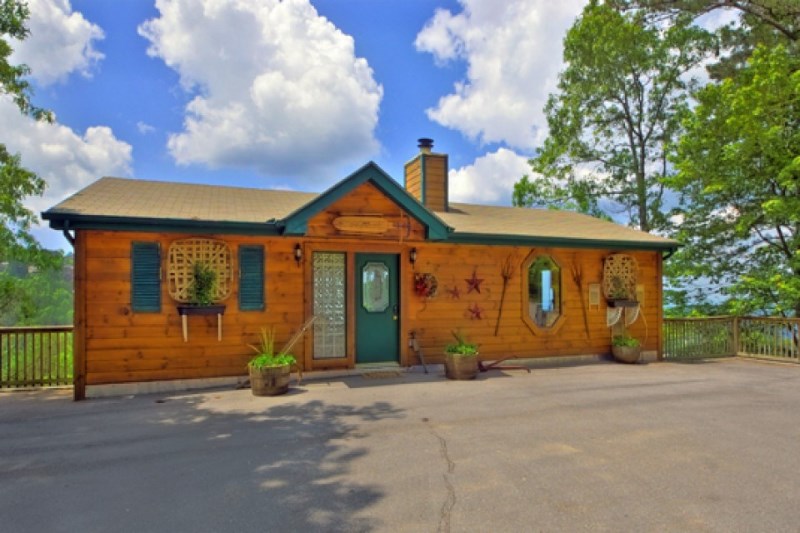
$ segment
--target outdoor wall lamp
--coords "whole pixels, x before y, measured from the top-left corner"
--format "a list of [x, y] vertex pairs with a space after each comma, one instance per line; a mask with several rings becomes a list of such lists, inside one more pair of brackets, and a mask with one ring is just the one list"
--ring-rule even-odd
[[416, 248], [412, 248], [409, 253], [409, 259], [412, 265], [416, 264], [417, 258], [417, 250]]
[[297, 243], [294, 248], [294, 259], [299, 267], [303, 259], [303, 251], [302, 247], [300, 243]]

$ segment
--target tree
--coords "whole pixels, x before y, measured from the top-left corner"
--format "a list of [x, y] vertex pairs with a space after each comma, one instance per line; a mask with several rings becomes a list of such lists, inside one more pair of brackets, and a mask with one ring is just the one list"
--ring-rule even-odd
[[722, 287], [723, 294], [732, 298], [731, 309], [739, 313], [762, 313], [800, 316], [800, 58], [782, 45], [772, 49], [761, 46], [756, 49], [747, 65], [732, 78], [705, 87], [697, 95], [699, 105], [688, 121], [674, 160], [679, 172], [667, 182], [682, 193], [681, 206], [677, 213], [682, 219], [677, 237], [687, 244], [682, 264], [688, 277], [705, 277]]
[[711, 43], [709, 33], [691, 25], [691, 15], [678, 16], [668, 28], [648, 25], [642, 12], [623, 12], [593, 0], [568, 32], [564, 42], [564, 57], [567, 67], [560, 75], [557, 94], [551, 95], [545, 108], [550, 134], [530, 164], [537, 177], [526, 176], [514, 186], [513, 204], [523, 206], [541, 205], [579, 210], [594, 215], [615, 212], [626, 212], [631, 223], [647, 232], [665, 225], [663, 206], [664, 187], [661, 181], [669, 172], [667, 157], [680, 130], [682, 120], [689, 112], [686, 92], [692, 87], [685, 74], [699, 63]]
[[[23, 201], [27, 196], [43, 194], [46, 182], [34, 173], [22, 167], [20, 155], [9, 153], [4, 144], [0, 144], [0, 230], [0, 263], [19, 261], [32, 264], [39, 268], [52, 268], [59, 264], [60, 254], [45, 253], [30, 232], [31, 227], [37, 216], [23, 205]], [[15, 0], [0, 0], [0, 98], [10, 98], [22, 113], [38, 120], [52, 121], [52, 116], [48, 111], [31, 104], [32, 90], [29, 83], [25, 78], [31, 71], [26, 65], [13, 65], [8, 62], [12, 51], [8, 38], [23, 40], [29, 35], [25, 23], [29, 14], [26, 3]], [[19, 280], [3, 271], [0, 275], [0, 313], [5, 305], [21, 297], [24, 289]]]
[[[64, 325], [71, 324], [73, 319], [73, 255], [63, 256], [63, 268], [42, 270], [20, 262], [10, 262], [4, 269], [15, 281], [19, 289], [18, 295], [12, 300], [0, 302], [0, 326], [23, 325]], [[60, 251], [50, 251], [49, 253], [61, 255]]]
[[719, 46], [715, 50], [718, 59], [707, 67], [712, 78], [719, 80], [732, 76], [736, 71], [744, 66], [758, 44], [773, 46], [782, 45], [794, 47], [800, 46], [800, 3], [796, 0], [610, 0], [621, 10], [641, 10], [652, 24], [669, 24], [675, 17], [689, 15], [696, 20], [705, 15], [726, 10], [740, 15], [735, 22], [724, 25], [717, 29]]

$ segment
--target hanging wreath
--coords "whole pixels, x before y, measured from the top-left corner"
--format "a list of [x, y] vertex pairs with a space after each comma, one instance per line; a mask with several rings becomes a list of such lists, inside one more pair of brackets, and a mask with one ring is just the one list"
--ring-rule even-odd
[[438, 289], [438, 282], [435, 276], [429, 273], [418, 273], [414, 275], [414, 290], [417, 295], [424, 298], [432, 298], [436, 296]]

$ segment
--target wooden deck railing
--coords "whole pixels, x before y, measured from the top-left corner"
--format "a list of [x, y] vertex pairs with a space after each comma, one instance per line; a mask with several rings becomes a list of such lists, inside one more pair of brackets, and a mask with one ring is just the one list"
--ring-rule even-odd
[[774, 357], [798, 361], [800, 353], [799, 346], [800, 334], [800, 318], [756, 318], [748, 317], [738, 319], [738, 355], [747, 356]]
[[64, 385], [72, 385], [73, 379], [72, 350], [73, 343], [72, 334], [73, 326], [47, 326], [45, 327], [28, 327], [0, 328], [0, 388]]
[[701, 318], [672, 318], [664, 319], [663, 330], [663, 351], [664, 359], [675, 360], [731, 356], [736, 354], [734, 332], [735, 318], [728, 316], [723, 317]]
[[663, 357], [668, 360], [676, 360], [714, 357], [735, 356], [777, 358], [781, 360], [800, 361], [800, 318], [748, 317], [723, 316], [704, 318], [669, 318], [664, 320], [663, 331]]

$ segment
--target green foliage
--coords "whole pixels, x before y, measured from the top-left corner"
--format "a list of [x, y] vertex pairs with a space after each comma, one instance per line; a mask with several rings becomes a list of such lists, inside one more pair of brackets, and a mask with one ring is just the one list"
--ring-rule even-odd
[[665, 226], [662, 199], [664, 188], [660, 181], [668, 172], [667, 157], [672, 148], [671, 140], [679, 133], [682, 118], [688, 114], [686, 73], [700, 61], [711, 42], [707, 33], [690, 25], [691, 17], [681, 17], [668, 28], [649, 26], [640, 13], [622, 13], [605, 4], [592, 0], [569, 31], [564, 42], [564, 57], [567, 67], [560, 75], [558, 93], [550, 96], [545, 109], [550, 134], [536, 156], [530, 162], [534, 175], [525, 177], [515, 185], [513, 201], [518, 206], [543, 206], [576, 210], [594, 215], [626, 212], [632, 224], [646, 231]]
[[688, 278], [705, 278], [722, 287], [723, 295], [732, 299], [729, 310], [738, 314], [761, 313], [800, 316], [800, 58], [781, 45], [773, 49], [757, 48], [747, 66], [739, 71], [735, 77], [707, 86], [697, 94], [699, 105], [686, 124], [686, 133], [681, 139], [674, 161], [679, 172], [667, 182], [682, 194], [681, 207], [674, 213], [682, 220], [677, 237], [687, 245], [673, 260], [679, 273]]
[[216, 288], [218, 281], [218, 274], [214, 268], [209, 264], [203, 261], [196, 261], [193, 266], [193, 280], [189, 288], [189, 293], [190, 303], [201, 306], [210, 305], [214, 304], [214, 299]]
[[[39, 269], [54, 269], [59, 267], [59, 257], [43, 250], [30, 232], [31, 227], [36, 221], [36, 215], [22, 204], [26, 197], [43, 194], [46, 183], [34, 173], [22, 167], [19, 154], [11, 154], [0, 141], [0, 263], [18, 261], [32, 265]], [[0, 96], [8, 95], [22, 113], [38, 120], [52, 121], [51, 113], [31, 103], [32, 91], [29, 83], [25, 78], [31, 71], [26, 65], [13, 65], [8, 62], [13, 50], [9, 43], [9, 39], [24, 40], [29, 32], [25, 24], [29, 14], [27, 4], [18, 0], [0, 0]], [[16, 306], [24, 307], [37, 297], [28, 293], [29, 289], [15, 276], [0, 273], [0, 315], [7, 314], [9, 307]], [[24, 315], [35, 314], [29, 309]]]
[[73, 322], [73, 279], [72, 256], [64, 256], [59, 252], [46, 252], [53, 256], [51, 260], [60, 264], [58, 268], [40, 269], [31, 264], [13, 261], [0, 265], [0, 326], [67, 325]]
[[461, 333], [457, 331], [453, 331], [452, 334], [456, 341], [455, 343], [448, 344], [445, 348], [445, 352], [449, 354], [466, 356], [471, 355], [476, 355], [478, 352], [478, 345], [467, 341], [466, 337]]
[[34, 106], [31, 102], [32, 90], [28, 81], [24, 79], [31, 72], [27, 65], [12, 65], [7, 61], [13, 50], [7, 39], [24, 40], [29, 34], [29, 29], [24, 25], [30, 13], [26, 3], [18, 0], [0, 0], [0, 94], [8, 94], [23, 114], [32, 116], [38, 120], [52, 121], [52, 114], [44, 109]]
[[800, 44], [800, 3], [796, 0], [611, 0], [612, 4], [623, 10], [641, 11], [653, 24], [667, 24], [680, 16], [689, 16], [695, 19], [712, 12], [725, 10], [738, 13], [740, 17], [716, 30], [717, 46], [714, 51], [713, 61], [707, 67], [713, 79], [720, 80], [731, 77], [746, 64], [753, 51], [759, 44], [771, 47], [780, 45], [791, 46], [797, 51]]
[[637, 339], [627, 334], [621, 334], [613, 337], [612, 340], [612, 345], [619, 347], [636, 347], [640, 346], [640, 341]]
[[276, 367], [295, 364], [296, 360], [294, 356], [290, 354], [278, 354], [270, 356], [268, 355], [262, 354], [251, 359], [248, 364], [249, 368], [257, 369], [269, 367]]
[[258, 355], [252, 358], [247, 365], [251, 368], [258, 369], [268, 367], [275, 367], [296, 364], [296, 358], [291, 354], [283, 352], [275, 353], [275, 344], [276, 336], [274, 328], [262, 328], [260, 335], [260, 346], [249, 345]]

